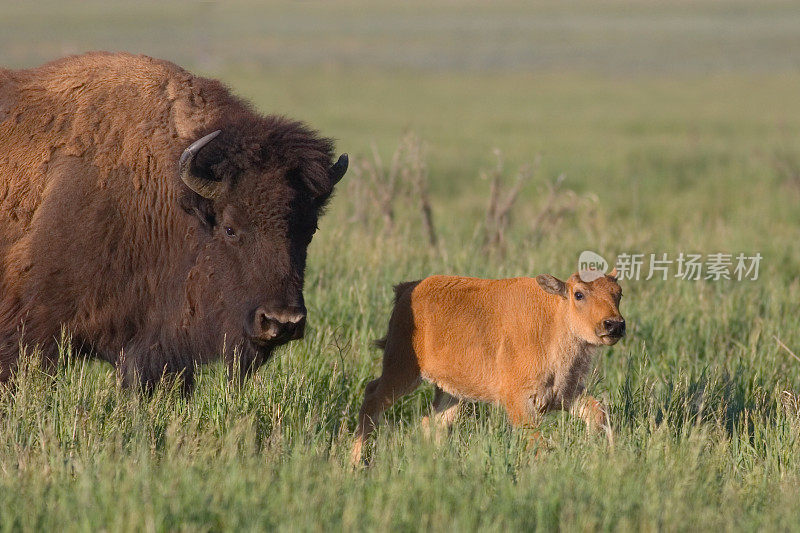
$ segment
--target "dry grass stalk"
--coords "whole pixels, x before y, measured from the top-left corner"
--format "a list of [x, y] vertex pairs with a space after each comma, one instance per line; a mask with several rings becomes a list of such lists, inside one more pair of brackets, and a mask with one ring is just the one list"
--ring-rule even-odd
[[[513, 211], [523, 187], [533, 179], [542, 159], [538, 156], [532, 166], [522, 166], [509, 186], [504, 191], [504, 163], [500, 150], [494, 150], [498, 162], [491, 172], [481, 174], [482, 179], [490, 181], [490, 191], [484, 226], [483, 247], [484, 251], [504, 255], [506, 250], [506, 234], [511, 226]], [[590, 194], [579, 194], [572, 190], [563, 188], [566, 175], [560, 174], [553, 183], [548, 183], [544, 199], [538, 209], [530, 209], [530, 220], [531, 238], [534, 243], [541, 241], [544, 237], [554, 232], [560, 224], [571, 217], [575, 217], [577, 224], [592, 226], [596, 221], [597, 196]]]
[[404, 177], [406, 182], [410, 183], [419, 203], [423, 223], [430, 246], [438, 250], [438, 238], [435, 228], [432, 208], [429, 193], [427, 165], [425, 161], [424, 146], [420, 139], [415, 134], [408, 134], [401, 145], [405, 147], [405, 156]]
[[800, 399], [792, 390], [783, 390], [779, 397], [780, 402], [785, 414], [796, 422], [800, 416]]
[[406, 134], [393, 154], [390, 164], [386, 167], [373, 142], [371, 158], [360, 159], [353, 167], [355, 178], [351, 190], [354, 206], [352, 222], [368, 223], [370, 207], [383, 218], [385, 232], [394, 233], [397, 228], [397, 202], [405, 198], [418, 204], [427, 239], [432, 248], [439, 250], [439, 239], [435, 228], [434, 215], [429, 190], [429, 178], [423, 143], [415, 134]]
[[778, 345], [786, 351], [794, 358], [798, 361], [800, 361], [800, 357], [793, 352], [789, 347], [780, 340], [777, 336], [773, 335], [773, 338], [777, 341]]
[[566, 175], [562, 173], [558, 177], [552, 184], [548, 184], [549, 192], [543, 208], [541, 209], [539, 213], [534, 219], [532, 225], [532, 229], [535, 235], [539, 234], [541, 229], [553, 221], [552, 220], [561, 214], [560, 210], [556, 208], [556, 200], [560, 192]]
[[773, 166], [783, 182], [793, 188], [800, 189], [800, 158], [788, 150], [781, 150], [773, 155], [771, 159]]
[[551, 233], [568, 217], [580, 215], [577, 222], [589, 220], [590, 226], [594, 224], [598, 199], [595, 194], [578, 194], [574, 190], [562, 188], [565, 180], [565, 175], [561, 174], [552, 184], [548, 184], [548, 191], [546, 199], [538, 214], [534, 219], [532, 225], [532, 238], [534, 242], [538, 242]]
[[[394, 200], [399, 191], [398, 179], [400, 174], [400, 160], [402, 153], [400, 149], [394, 152], [389, 168], [385, 167], [376, 146], [373, 142], [371, 147], [372, 158], [359, 159], [353, 167], [353, 172], [355, 176], [356, 187], [360, 189], [358, 197], [362, 198], [366, 196], [383, 218], [386, 231], [390, 232], [394, 230], [395, 220]], [[353, 215], [365, 223], [367, 219], [367, 207], [364, 203], [356, 202], [356, 209]]]
[[483, 246], [485, 251], [505, 253], [505, 234], [511, 222], [511, 213], [514, 206], [524, 185], [528, 183], [534, 176], [534, 168], [538, 168], [540, 159], [538, 156], [534, 167], [524, 166], [518, 171], [511, 186], [507, 192], [503, 192], [504, 162], [500, 150], [495, 149], [494, 153], [497, 159], [497, 163], [493, 171], [488, 174], [484, 172], [480, 176], [485, 180], [490, 180], [490, 194], [485, 223]]

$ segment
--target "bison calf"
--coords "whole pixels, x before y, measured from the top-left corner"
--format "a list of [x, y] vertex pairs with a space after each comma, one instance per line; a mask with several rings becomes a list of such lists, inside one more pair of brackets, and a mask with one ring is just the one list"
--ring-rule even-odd
[[399, 398], [415, 389], [423, 379], [436, 385], [433, 407], [433, 419], [441, 426], [449, 427], [455, 419], [461, 399], [499, 403], [504, 406], [514, 426], [534, 425], [545, 412], [562, 408], [580, 417], [593, 429], [603, 429], [611, 442], [612, 435], [605, 407], [591, 396], [584, 395], [584, 379], [592, 365], [593, 354], [600, 345], [612, 345], [625, 335], [625, 322], [618, 309], [622, 293], [614, 271], [609, 275], [595, 275], [593, 281], [585, 281], [576, 273], [565, 282], [548, 275], [526, 278], [491, 280], [450, 276], [432, 276], [421, 281], [402, 283], [395, 288], [395, 301], [386, 336], [375, 344], [384, 350], [382, 375], [366, 386], [351, 458], [354, 465], [360, 462], [364, 443], [374, 429], [379, 416]]

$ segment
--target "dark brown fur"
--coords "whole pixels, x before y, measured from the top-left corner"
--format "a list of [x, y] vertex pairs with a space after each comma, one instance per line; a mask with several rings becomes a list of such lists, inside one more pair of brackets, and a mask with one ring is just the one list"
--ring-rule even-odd
[[[275, 345], [250, 343], [244, 326], [252, 309], [264, 304], [303, 306], [302, 291], [306, 252], [323, 206], [333, 191], [328, 172], [332, 162], [333, 143], [300, 123], [276, 116], [261, 116], [217, 81], [196, 77], [170, 62], [126, 54], [94, 53], [62, 59], [31, 70], [0, 70], [0, 380], [7, 381], [17, 367], [21, 343], [39, 345], [48, 363], [57, 357], [56, 339], [63, 324], [82, 349], [118, 366], [128, 383], [139, 379], [149, 387], [165, 374], [181, 374], [190, 389], [195, 365], [223, 356], [232, 367], [235, 352], [240, 354], [242, 370], [250, 372], [268, 359]], [[178, 173], [178, 160], [187, 145], [217, 128], [223, 132], [197, 155], [192, 170], [198, 174], [225, 184], [225, 195], [215, 200], [204, 199], [184, 185]], [[235, 228], [236, 238], [227, 237], [226, 227]]]

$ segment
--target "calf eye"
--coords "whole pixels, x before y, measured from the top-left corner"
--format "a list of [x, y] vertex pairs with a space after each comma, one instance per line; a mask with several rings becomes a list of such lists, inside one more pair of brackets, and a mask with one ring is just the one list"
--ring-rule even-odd
[[584, 295], [582, 292], [578, 291], [577, 290], [574, 294], [574, 296], [576, 300], [580, 300], [584, 299]]
[[228, 226], [224, 228], [225, 232], [228, 237], [236, 237], [236, 233], [235, 230], [231, 227]]

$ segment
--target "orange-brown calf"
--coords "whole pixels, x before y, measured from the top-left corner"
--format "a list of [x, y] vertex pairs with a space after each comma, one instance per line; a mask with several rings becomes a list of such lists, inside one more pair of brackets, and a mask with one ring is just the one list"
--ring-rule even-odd
[[615, 344], [625, 333], [625, 322], [618, 309], [622, 293], [614, 272], [586, 282], [576, 273], [565, 282], [549, 275], [527, 278], [492, 280], [451, 276], [432, 276], [421, 281], [402, 283], [395, 288], [396, 297], [386, 337], [375, 343], [384, 350], [382, 375], [366, 386], [351, 458], [354, 465], [360, 463], [364, 444], [382, 413], [398, 399], [414, 390], [423, 379], [437, 386], [433, 404], [434, 420], [438, 425], [448, 427], [455, 420], [461, 398], [504, 405], [513, 426], [535, 425], [542, 414], [555, 409], [564, 409], [583, 419], [591, 429], [604, 429], [611, 443], [613, 438], [605, 407], [598, 400], [584, 394], [584, 379], [592, 366], [593, 356], [599, 346]]

